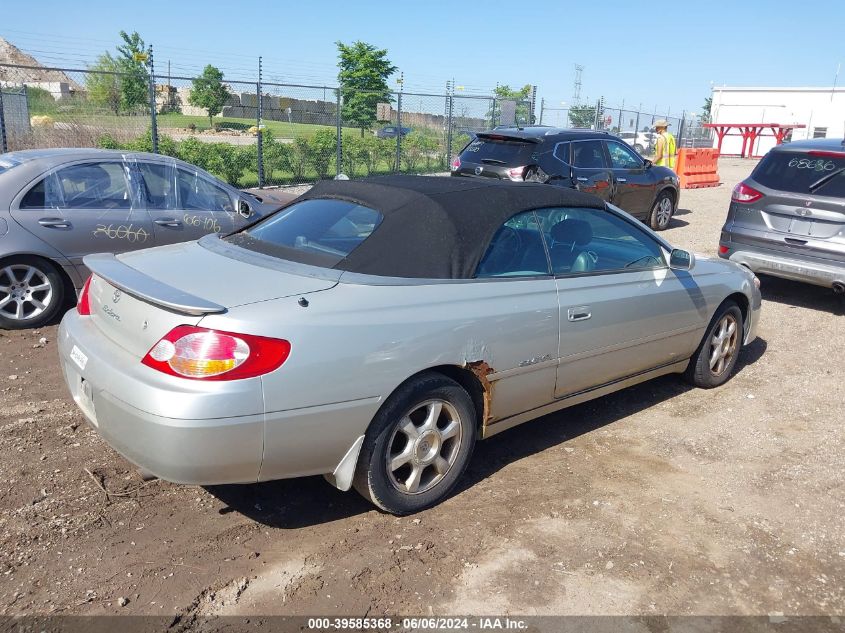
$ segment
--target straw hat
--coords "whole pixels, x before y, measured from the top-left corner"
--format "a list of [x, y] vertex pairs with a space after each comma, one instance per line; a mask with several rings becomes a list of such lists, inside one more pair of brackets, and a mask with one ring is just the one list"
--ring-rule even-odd
[[653, 125], [656, 129], [661, 127], [666, 128], [671, 125], [668, 121], [664, 119], [661, 119], [656, 121]]

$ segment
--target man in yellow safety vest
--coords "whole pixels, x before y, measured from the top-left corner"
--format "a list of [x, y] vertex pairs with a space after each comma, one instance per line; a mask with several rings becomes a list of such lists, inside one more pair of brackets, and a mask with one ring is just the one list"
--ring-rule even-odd
[[669, 123], [664, 119], [655, 121], [654, 126], [658, 135], [655, 148], [655, 156], [653, 164], [659, 166], [666, 166], [674, 170], [676, 162], [676, 142], [675, 138], [668, 130]]

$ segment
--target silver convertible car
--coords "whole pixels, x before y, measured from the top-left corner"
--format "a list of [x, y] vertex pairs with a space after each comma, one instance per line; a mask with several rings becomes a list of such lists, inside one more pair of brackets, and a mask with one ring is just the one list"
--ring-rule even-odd
[[742, 345], [754, 339], [762, 302], [754, 274], [738, 265], [676, 249], [628, 215], [585, 193], [538, 184], [394, 175], [364, 181], [324, 181], [276, 213], [232, 234], [120, 255], [100, 254], [84, 258], [92, 272], [76, 308], [65, 316], [58, 335], [61, 363], [72, 397], [103, 438], [147, 475], [188, 484], [244, 483], [321, 474], [342, 491], [353, 486], [381, 509], [401, 515], [440, 502], [464, 472], [477, 440], [554, 411], [667, 373], [683, 373], [695, 386], [714, 387], [729, 379]]
[[196, 239], [213, 232], [227, 233], [246, 224], [249, 215], [266, 215], [282, 205], [270, 204], [228, 185], [195, 166], [167, 156], [96, 149], [41, 149], [0, 154], [0, 328], [12, 329], [38, 327], [53, 320], [89, 274], [82, 261], [84, 255], [104, 251], [121, 252]]

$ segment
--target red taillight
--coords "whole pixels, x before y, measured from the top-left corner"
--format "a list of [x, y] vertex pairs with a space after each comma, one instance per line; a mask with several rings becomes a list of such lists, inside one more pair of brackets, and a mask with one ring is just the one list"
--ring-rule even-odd
[[513, 181], [523, 181], [524, 177], [525, 166], [518, 166], [520, 167], [508, 168], [507, 172], [509, 179]]
[[249, 378], [269, 373], [280, 367], [289, 357], [291, 346], [287, 340], [220, 331], [181, 324], [173, 329], [153, 346], [142, 360], [143, 364], [169, 375], [198, 380], [231, 380]]
[[455, 157], [452, 162], [451, 165], [451, 169], [453, 172], [458, 170], [461, 166], [461, 161], [459, 157]]
[[722, 245], [720, 245], [719, 248], [719, 253], [722, 254], [727, 254], [729, 251], [729, 247]]
[[80, 315], [90, 315], [90, 305], [89, 292], [92, 276], [89, 276], [84, 285], [80, 294], [77, 305], [77, 310]]
[[761, 198], [763, 194], [742, 182], [737, 184], [733, 190], [731, 200], [742, 203], [751, 203]]

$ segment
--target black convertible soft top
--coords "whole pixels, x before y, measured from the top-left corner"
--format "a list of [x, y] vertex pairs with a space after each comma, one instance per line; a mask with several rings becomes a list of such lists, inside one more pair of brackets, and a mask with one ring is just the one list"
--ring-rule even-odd
[[351, 201], [381, 212], [384, 218], [373, 233], [336, 265], [336, 269], [359, 273], [391, 277], [443, 279], [461, 279], [472, 278], [496, 231], [510, 218], [523, 211], [551, 207], [604, 208], [604, 202], [597, 197], [573, 190], [540, 183], [516, 183], [485, 179], [393, 175], [350, 181], [321, 181], [298, 199], [333, 198]]

